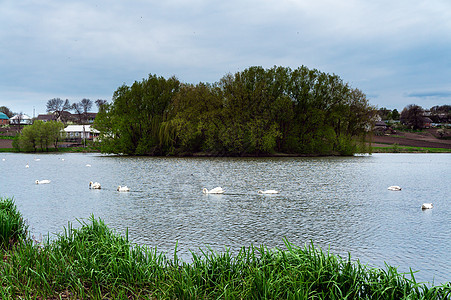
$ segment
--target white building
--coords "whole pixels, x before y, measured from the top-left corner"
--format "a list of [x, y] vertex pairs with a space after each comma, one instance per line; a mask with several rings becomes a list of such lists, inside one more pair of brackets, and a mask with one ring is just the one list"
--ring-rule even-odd
[[12, 125], [19, 125], [20, 122], [20, 125], [31, 125], [33, 122], [31, 117], [25, 114], [18, 114], [9, 119], [9, 123]]
[[86, 139], [93, 140], [97, 138], [99, 134], [99, 131], [93, 128], [91, 128], [91, 125], [68, 125], [64, 130], [66, 133], [66, 138], [71, 139]]

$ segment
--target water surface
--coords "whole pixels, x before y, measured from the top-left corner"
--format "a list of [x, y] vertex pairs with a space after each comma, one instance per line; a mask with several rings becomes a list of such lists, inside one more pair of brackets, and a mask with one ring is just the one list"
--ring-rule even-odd
[[[86, 220], [92, 214], [103, 219], [110, 227], [123, 234], [128, 227], [130, 239], [136, 243], [153, 247], [172, 254], [178, 241], [178, 254], [185, 262], [191, 259], [190, 251], [208, 247], [221, 252], [227, 247], [234, 251], [244, 246], [265, 244], [268, 248], [284, 247], [284, 238], [293, 244], [301, 246], [311, 242], [345, 258], [350, 251], [352, 258], [372, 266], [384, 267], [384, 261], [401, 271], [420, 270], [415, 276], [418, 281], [432, 281], [436, 284], [450, 281], [451, 267], [451, 208], [450, 204], [451, 186], [451, 154], [376, 154], [369, 156], [305, 158], [180, 158], [122, 157], [91, 154], [7, 154], [0, 154], [0, 165], [5, 174], [0, 181], [0, 197], [14, 197], [18, 207], [29, 223], [32, 234], [37, 238], [62, 232], [64, 226], [79, 219]], [[224, 195], [203, 195], [202, 189], [220, 186], [226, 191]], [[261, 189], [275, 189], [281, 192], [276, 195], [261, 195], [256, 192]], [[103, 185], [101, 190], [88, 189], [89, 181], [98, 181]], [[119, 184], [131, 187], [131, 193], [120, 193], [115, 190]], [[423, 202], [434, 202], [433, 210], [420, 210]], [[387, 191], [389, 185], [400, 185], [403, 189], [399, 192]], [[37, 179], [50, 179], [49, 185], [35, 185]]]

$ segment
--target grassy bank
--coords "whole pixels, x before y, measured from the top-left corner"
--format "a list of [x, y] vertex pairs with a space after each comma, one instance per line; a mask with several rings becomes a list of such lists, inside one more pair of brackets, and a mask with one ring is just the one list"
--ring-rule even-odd
[[57, 148], [51, 148], [50, 147], [48, 151], [25, 152], [21, 152], [14, 148], [0, 148], [0, 152], [9, 153], [100, 153], [99, 149], [95, 147], [61, 147]]
[[84, 222], [76, 229], [70, 225], [54, 239], [40, 243], [27, 239], [15, 243], [14, 249], [2, 250], [3, 261], [0, 266], [1, 299], [57, 299], [62, 298], [83, 299], [285, 299], [448, 299], [451, 295], [451, 284], [429, 287], [399, 274], [395, 268], [388, 266], [384, 269], [374, 269], [352, 261], [350, 257], [343, 259], [313, 246], [298, 247], [286, 242], [286, 250], [251, 246], [242, 248], [236, 256], [228, 252], [218, 254], [207, 249], [198, 254], [192, 254], [192, 263], [181, 262], [176, 254], [170, 258], [154, 249], [130, 244], [127, 235], [122, 236], [109, 229], [101, 220], [91, 217], [88, 222]]
[[374, 146], [372, 147], [373, 153], [451, 153], [451, 149], [438, 148], [424, 147], [402, 146], [395, 144], [391, 144], [393, 145], [389, 145], [381, 147], [380, 146], [376, 147]]

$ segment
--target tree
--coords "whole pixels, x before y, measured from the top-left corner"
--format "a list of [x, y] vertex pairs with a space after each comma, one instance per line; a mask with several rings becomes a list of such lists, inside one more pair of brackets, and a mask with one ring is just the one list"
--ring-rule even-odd
[[92, 107], [93, 104], [91, 100], [89, 99], [84, 98], [84, 99], [80, 100], [82, 101], [80, 102], [83, 109], [83, 113], [86, 114], [89, 112]]
[[107, 104], [107, 100], [99, 99], [98, 98], [95, 102], [96, 105], [98, 109], [99, 112], [103, 106]]
[[83, 116], [84, 110], [83, 106], [81, 102], [77, 102], [79, 103], [73, 103], [71, 107], [72, 111], [73, 110], [77, 116], [79, 123], [82, 124], [83, 122]]
[[10, 119], [14, 114], [8, 107], [4, 106], [0, 106], [0, 112], [2, 112], [8, 116]]
[[58, 147], [58, 143], [62, 138], [62, 131], [64, 128], [64, 124], [60, 122], [54, 121], [45, 122], [37, 120], [31, 125], [24, 128], [18, 138], [18, 142], [13, 144], [18, 150], [26, 152], [35, 152], [39, 150], [44, 151], [48, 151], [50, 146], [57, 148]]
[[397, 109], [394, 109], [392, 112], [392, 119], [395, 120], [399, 120], [400, 118], [400, 114]]
[[88, 111], [91, 109], [92, 105], [92, 101], [89, 99], [83, 99], [79, 102], [73, 103], [71, 106], [71, 110], [73, 110], [77, 116], [78, 120], [79, 123], [82, 124], [86, 122], [87, 116]]
[[103, 151], [113, 153], [121, 153], [137, 155], [152, 154], [157, 154], [161, 153], [160, 132], [160, 127], [165, 115], [167, 108], [173, 97], [178, 91], [180, 83], [174, 76], [168, 79], [154, 75], [149, 75], [149, 77], [141, 82], [136, 82], [130, 87], [123, 85], [116, 90], [113, 96], [113, 103], [100, 110], [95, 121], [94, 127], [101, 131], [100, 137], [102, 144]]
[[392, 111], [384, 107], [378, 110], [378, 113], [382, 120], [388, 120], [392, 119], [393, 115], [392, 117]]
[[406, 106], [401, 113], [400, 119], [401, 123], [407, 125], [413, 129], [422, 129], [424, 126], [424, 112], [423, 108], [419, 106], [414, 104], [409, 104], [411, 105]]
[[447, 123], [451, 122], [451, 105], [444, 105], [440, 106], [433, 106], [430, 110], [431, 114], [431, 118], [434, 122], [439, 123]]
[[69, 101], [67, 98], [64, 102], [62, 99], [58, 98], [49, 99], [46, 105], [46, 111], [49, 112], [53, 113], [56, 115], [56, 119], [64, 122], [66, 121], [63, 112], [71, 110], [72, 106], [71, 106]]

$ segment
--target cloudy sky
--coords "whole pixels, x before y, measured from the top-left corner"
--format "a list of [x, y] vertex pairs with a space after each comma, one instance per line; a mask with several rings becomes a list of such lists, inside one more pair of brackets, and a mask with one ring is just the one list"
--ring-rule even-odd
[[418, 104], [424, 108], [451, 103], [451, 1], [447, 0], [345, 0], [238, 0], [219, 1], [213, 0], [136, 0], [132, 1], [118, 0], [62, 0], [0, 0], [0, 106], [6, 106], [15, 112], [22, 112], [31, 115], [45, 112], [47, 100], [54, 98], [70, 99], [71, 104], [85, 98], [111, 100], [113, 92], [124, 83], [129, 85], [152, 74], [167, 77], [175, 75], [182, 83], [217, 82], [226, 74], [241, 71], [251, 66], [271, 67], [275, 65], [296, 68], [302, 65], [339, 76], [353, 87], [361, 89], [375, 106], [401, 110], [408, 104]]

